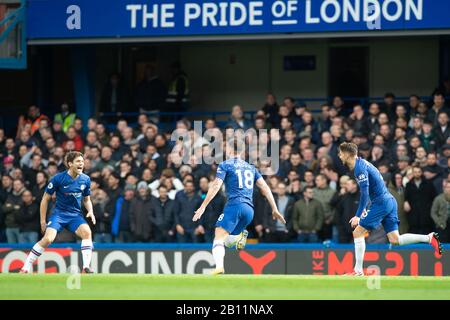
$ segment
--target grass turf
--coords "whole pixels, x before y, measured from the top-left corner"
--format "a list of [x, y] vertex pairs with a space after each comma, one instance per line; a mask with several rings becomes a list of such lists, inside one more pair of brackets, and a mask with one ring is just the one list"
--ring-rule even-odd
[[126, 274], [97, 274], [80, 276], [80, 289], [68, 289], [67, 282], [73, 284], [77, 282], [67, 274], [34, 274], [30, 275], [16, 274], [0, 274], [0, 299], [176, 299], [188, 300], [203, 299], [231, 299], [235, 300], [244, 299], [343, 299], [450, 299], [450, 277], [383, 277], [379, 279], [380, 289], [368, 289], [368, 282], [375, 284], [376, 279], [365, 277], [320, 276], [264, 275], [227, 275], [219, 276], [197, 275], [148, 275]]

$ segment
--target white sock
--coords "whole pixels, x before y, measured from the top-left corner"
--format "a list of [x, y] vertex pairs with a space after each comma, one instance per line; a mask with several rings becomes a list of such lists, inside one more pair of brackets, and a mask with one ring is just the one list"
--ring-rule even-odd
[[240, 235], [228, 235], [224, 242], [225, 246], [229, 248], [235, 246], [237, 242], [240, 237]]
[[404, 234], [399, 236], [399, 245], [405, 245], [417, 243], [430, 243], [430, 238], [428, 235], [410, 234]]
[[92, 240], [88, 239], [86, 240], [82, 240], [81, 243], [81, 248], [83, 264], [83, 268], [89, 268], [90, 266], [92, 255], [92, 251], [93, 247]]
[[362, 272], [363, 270], [363, 262], [365, 251], [366, 246], [364, 237], [359, 237], [361, 238], [356, 238], [354, 239], [355, 247], [355, 260], [356, 260], [355, 264], [354, 271], [358, 272]]
[[45, 248], [41, 247], [37, 242], [32, 248], [29, 254], [28, 255], [23, 267], [21, 268], [29, 272], [32, 270], [32, 266], [35, 260], [44, 252]]
[[224, 260], [225, 252], [224, 241], [222, 240], [214, 240], [213, 245], [212, 253], [216, 265], [216, 269], [223, 269], [224, 267]]

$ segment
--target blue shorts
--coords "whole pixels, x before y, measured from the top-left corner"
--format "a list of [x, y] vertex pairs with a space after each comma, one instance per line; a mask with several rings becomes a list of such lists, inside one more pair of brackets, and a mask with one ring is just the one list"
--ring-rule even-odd
[[220, 227], [227, 231], [231, 235], [237, 235], [244, 231], [246, 227], [250, 224], [253, 218], [254, 212], [253, 207], [246, 203], [238, 203], [240, 204], [226, 205], [224, 211], [219, 217], [216, 224], [216, 227]]
[[79, 226], [83, 224], [87, 224], [86, 220], [80, 215], [70, 215], [59, 213], [53, 213], [50, 217], [48, 222], [47, 225], [48, 228], [52, 228], [56, 230], [59, 232], [63, 230], [65, 228], [74, 233], [78, 228]]
[[397, 210], [397, 203], [394, 197], [390, 195], [387, 195], [373, 202], [369, 208], [366, 215], [363, 213], [360, 218], [359, 225], [366, 229], [370, 231], [376, 229], [381, 223], [384, 229], [387, 234], [393, 231], [398, 230], [399, 222]]

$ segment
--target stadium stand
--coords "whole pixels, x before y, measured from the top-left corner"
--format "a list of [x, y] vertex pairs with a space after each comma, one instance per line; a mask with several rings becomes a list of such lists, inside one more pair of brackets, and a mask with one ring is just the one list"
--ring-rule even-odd
[[[83, 152], [86, 158], [85, 171], [92, 179], [92, 197], [97, 223], [93, 228], [95, 242], [211, 242], [214, 223], [222, 212], [225, 200], [223, 195], [216, 197], [201, 220], [195, 223], [191, 221], [192, 214], [205, 196], [216, 169], [216, 165], [196, 164], [195, 157], [201, 158], [202, 154], [194, 154], [187, 165], [179, 162], [180, 155], [170, 137], [175, 128], [193, 130], [192, 118], [203, 119], [205, 128], [222, 131], [228, 128], [280, 129], [280, 169], [272, 175], [266, 176], [282, 212], [289, 222], [285, 227], [270, 220], [270, 209], [265, 199], [258, 194], [254, 195], [255, 217], [249, 236], [260, 242], [304, 242], [331, 241], [337, 243], [350, 243], [352, 239], [348, 221], [355, 211], [359, 200], [358, 190], [352, 176], [342, 165], [337, 156], [337, 145], [344, 141], [352, 141], [360, 147], [360, 155], [377, 166], [398, 203], [402, 232], [428, 233], [436, 229], [444, 242], [450, 240], [449, 211], [450, 195], [449, 170], [450, 142], [449, 109], [445, 102], [445, 94], [437, 91], [429, 99], [413, 95], [400, 102], [390, 92], [381, 100], [367, 98], [355, 105], [345, 105], [345, 99], [336, 97], [321, 106], [320, 110], [310, 110], [306, 102], [289, 98], [278, 103], [274, 95], [268, 94], [260, 109], [244, 113], [238, 105], [228, 112], [229, 121], [218, 120], [224, 113], [205, 112], [157, 113], [103, 113], [97, 117], [91, 117], [86, 124], [69, 111], [66, 104], [54, 119], [43, 114], [37, 106], [30, 106], [27, 114], [19, 117], [16, 134], [8, 135], [0, 128], [0, 242], [16, 243], [37, 241], [39, 229], [39, 203], [49, 178], [59, 171], [64, 170], [63, 158], [65, 151], [74, 150]], [[370, 235], [368, 243], [386, 243], [385, 235], [379, 230]], [[57, 237], [59, 242], [77, 241], [64, 232]], [[196, 135], [194, 143], [202, 147], [209, 142]], [[305, 205], [307, 197], [312, 197], [315, 206]], [[276, 139], [276, 135], [269, 134], [268, 139]]]

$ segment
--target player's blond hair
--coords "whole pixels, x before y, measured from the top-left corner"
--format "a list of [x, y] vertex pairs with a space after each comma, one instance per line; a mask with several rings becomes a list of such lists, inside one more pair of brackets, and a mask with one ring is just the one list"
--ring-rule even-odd
[[358, 152], [358, 148], [356, 144], [352, 143], [344, 142], [339, 145], [339, 150], [344, 153], [347, 153], [353, 156], [356, 156]]

